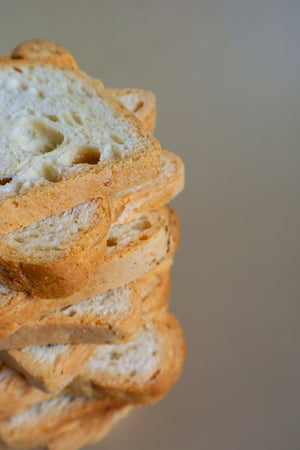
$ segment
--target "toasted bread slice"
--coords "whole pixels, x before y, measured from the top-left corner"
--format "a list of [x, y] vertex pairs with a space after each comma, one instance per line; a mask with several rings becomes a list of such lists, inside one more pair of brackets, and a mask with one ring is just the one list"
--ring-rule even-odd
[[[165, 259], [176, 251], [179, 237], [179, 223], [175, 211], [168, 208], [145, 214], [143, 223], [151, 228], [137, 230], [141, 225], [140, 219], [129, 224], [118, 226], [112, 235], [117, 234], [123, 250], [118, 245], [110, 246], [107, 253], [107, 258], [97, 272], [93, 280], [80, 291], [68, 297], [48, 299], [32, 296], [22, 292], [13, 291], [0, 284], [0, 306], [1, 310], [0, 321], [0, 339], [8, 336], [31, 319], [37, 319], [46, 314], [61, 308], [103, 293], [112, 288], [121, 286], [135, 280], [144, 273], [154, 267], [158, 267]], [[102, 272], [107, 263], [111, 269], [110, 278], [113, 283], [110, 287], [108, 280], [103, 279]], [[133, 262], [143, 260], [140, 265]], [[146, 235], [148, 239], [141, 238]]]
[[155, 127], [156, 115], [156, 100], [154, 95], [150, 91], [146, 91], [138, 89], [117, 89], [109, 88], [108, 91], [120, 102], [130, 111], [135, 114], [138, 119], [142, 122], [149, 132], [153, 133]]
[[75, 304], [70, 305], [48, 314], [39, 319], [29, 321], [13, 333], [0, 341], [0, 350], [15, 349], [39, 345], [60, 344], [97, 343], [95, 344], [116, 343], [125, 342], [133, 338], [139, 331], [141, 327], [141, 312], [142, 304], [140, 291], [137, 287], [136, 283], [132, 282], [123, 286], [92, 297]]
[[95, 347], [91, 344], [66, 345], [43, 346], [36, 346], [0, 352], [0, 358], [10, 367], [23, 374], [31, 384], [44, 391], [55, 393], [61, 391], [76, 375], [92, 354]]
[[66, 389], [75, 395], [82, 394], [93, 397], [106, 394], [137, 404], [154, 403], [166, 394], [180, 375], [182, 364], [186, 354], [186, 350], [182, 331], [176, 319], [170, 314], [161, 315], [151, 322], [144, 324], [143, 329], [133, 341], [118, 345], [107, 345], [97, 346], [93, 354], [80, 372]]
[[121, 287], [68, 306], [48, 314], [39, 319], [29, 321], [13, 333], [0, 341], [0, 350], [10, 350], [39, 345], [62, 344], [73, 344], [84, 343], [103, 344], [122, 343], [133, 339], [140, 330], [142, 322], [141, 318], [143, 313], [143, 321], [151, 320], [158, 310], [162, 309], [166, 310], [168, 306], [168, 300], [170, 292], [170, 271], [164, 269], [157, 274], [150, 271], [135, 282], [130, 283]]
[[[87, 443], [92, 443], [96, 439], [101, 438], [113, 422], [128, 410], [128, 406], [124, 402], [107, 398], [97, 399], [89, 399], [83, 396], [75, 397], [65, 394], [61, 394], [52, 399], [43, 401], [34, 405], [31, 409], [27, 410], [0, 422], [0, 434], [2, 442], [6, 445], [15, 449], [30, 449], [34, 447], [39, 447], [58, 450], [76, 449]], [[86, 424], [90, 421], [92, 425], [91, 432]], [[84, 436], [80, 430], [88, 432], [85, 441]], [[98, 435], [96, 431], [96, 422], [98, 425]], [[78, 443], [71, 438], [78, 439]]]
[[12, 289], [25, 290], [42, 297], [60, 297], [69, 296], [83, 288], [94, 275], [106, 251], [106, 240], [110, 225], [110, 205], [108, 199], [98, 199], [87, 201], [64, 212], [49, 216], [24, 228], [16, 230], [0, 237], [0, 282]]
[[80, 71], [71, 55], [62, 46], [43, 40], [22, 42], [12, 53], [11, 57], [0, 56], [0, 81], [2, 88], [0, 94], [1, 127], [0, 152], [1, 165], [0, 180], [0, 235], [42, 219], [48, 215], [61, 212], [94, 197], [115, 193], [155, 178], [160, 172], [160, 146], [156, 139], [144, 128], [140, 121], [109, 93], [103, 87], [102, 83], [89, 77]]

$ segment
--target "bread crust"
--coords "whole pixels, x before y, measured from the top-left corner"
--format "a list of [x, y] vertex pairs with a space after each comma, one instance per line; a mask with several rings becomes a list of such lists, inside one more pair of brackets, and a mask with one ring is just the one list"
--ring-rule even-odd
[[148, 182], [130, 189], [118, 193], [112, 196], [111, 200], [112, 210], [112, 223], [115, 224], [125, 223], [135, 219], [139, 215], [158, 208], [166, 204], [172, 199], [177, 196], [184, 186], [184, 165], [181, 159], [177, 156], [166, 150], [162, 150], [161, 157], [161, 164], [169, 164], [170, 170], [166, 173], [162, 172], [158, 177]]
[[0, 68], [12, 67], [19, 71], [25, 66], [53, 66], [61, 70], [72, 71], [89, 85], [103, 101], [107, 102], [115, 115], [123, 117], [126, 122], [135, 129], [143, 143], [137, 149], [140, 154], [121, 160], [114, 160], [84, 169], [80, 173], [71, 171], [63, 175], [61, 180], [57, 182], [47, 182], [41, 185], [32, 187], [19, 194], [11, 194], [0, 199], [0, 234], [4, 234], [44, 218], [48, 215], [57, 213], [79, 204], [88, 199], [103, 195], [107, 196], [153, 179], [160, 173], [160, 146], [158, 142], [144, 127], [138, 119], [121, 104], [107, 91], [103, 87], [102, 83], [89, 77], [78, 69], [71, 55], [59, 45], [45, 40], [34, 40], [21, 43], [12, 53], [12, 58], [0, 56]]
[[120, 97], [128, 95], [134, 96], [138, 98], [138, 102], [134, 109], [128, 108], [131, 112], [135, 114], [138, 119], [142, 122], [149, 132], [153, 133], [154, 132], [156, 117], [156, 98], [152, 92], [138, 89], [125, 89], [107, 88], [115, 98], [122, 103], [122, 99]]

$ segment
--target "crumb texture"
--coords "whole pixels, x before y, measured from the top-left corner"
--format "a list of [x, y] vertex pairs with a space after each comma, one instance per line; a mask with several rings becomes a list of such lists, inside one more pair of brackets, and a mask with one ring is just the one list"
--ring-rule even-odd
[[134, 148], [140, 147], [139, 136], [121, 117], [117, 117], [106, 100], [99, 97], [92, 85], [72, 72], [56, 69], [50, 66], [28, 65], [21, 68], [5, 67], [0, 70], [0, 119], [1, 123], [0, 146], [0, 198], [6, 195], [20, 193], [34, 185], [60, 181], [61, 177], [70, 170], [81, 171], [88, 167], [114, 159], [120, 159], [131, 156]]

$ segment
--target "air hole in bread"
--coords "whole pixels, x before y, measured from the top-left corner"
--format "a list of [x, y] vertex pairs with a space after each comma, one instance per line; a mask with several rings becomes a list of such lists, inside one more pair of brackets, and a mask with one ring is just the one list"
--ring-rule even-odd
[[45, 99], [45, 95], [41, 90], [38, 94], [38, 97], [42, 99]]
[[48, 166], [45, 166], [43, 171], [45, 179], [50, 182], [57, 182], [61, 180], [61, 175], [56, 168], [50, 165], [46, 165]]
[[70, 317], [74, 317], [72, 316], [76, 315], [76, 311], [74, 310], [70, 310], [69, 312], [68, 310], [68, 316]]
[[14, 67], [14, 70], [20, 73], [24, 73], [23, 72], [19, 67]]
[[50, 126], [40, 119], [36, 119], [21, 124], [17, 124], [16, 133], [16, 139], [21, 148], [38, 154], [41, 153], [47, 153], [52, 151], [62, 144], [64, 137], [62, 133], [55, 129]]
[[0, 185], [2, 186], [8, 184], [11, 180], [12, 182], [12, 177], [2, 177], [4, 178], [0, 178]]
[[140, 101], [137, 105], [134, 110], [134, 114], [135, 113], [144, 106], [144, 102], [142, 101]]
[[151, 228], [151, 223], [149, 221], [145, 220], [146, 221], [142, 221], [135, 224], [134, 227], [135, 230], [139, 230], [141, 231]]
[[107, 245], [108, 247], [112, 247], [117, 245], [118, 241], [116, 237], [112, 238], [109, 238], [107, 241]]
[[121, 356], [121, 354], [117, 352], [112, 352], [110, 355], [110, 359], [113, 360], [119, 360]]
[[83, 125], [83, 122], [81, 118], [75, 111], [71, 111], [71, 114], [75, 122], [80, 125]]
[[148, 236], [147, 235], [143, 235], [138, 239], [143, 240], [147, 240], [148, 238]]
[[50, 121], [54, 122], [58, 122], [59, 120], [59, 118], [55, 115], [48, 115], [46, 116]]
[[111, 134], [109, 135], [111, 139], [115, 141], [116, 143], [120, 144], [124, 144], [124, 141], [118, 136], [114, 134]]
[[95, 147], [91, 147], [87, 146], [88, 147], [82, 147], [80, 148], [78, 153], [73, 162], [73, 164], [86, 164], [95, 165], [99, 162], [100, 158], [100, 153], [99, 149]]
[[137, 372], [138, 371], [134, 370], [132, 372], [131, 370], [130, 376], [132, 377], [136, 376]]
[[65, 121], [68, 125], [72, 126], [74, 125], [71, 117], [68, 113], [64, 113], [62, 114]]

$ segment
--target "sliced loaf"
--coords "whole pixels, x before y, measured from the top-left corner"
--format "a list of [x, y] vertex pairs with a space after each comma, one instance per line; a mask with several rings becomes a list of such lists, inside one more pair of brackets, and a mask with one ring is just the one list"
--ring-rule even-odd
[[22, 42], [12, 53], [11, 57], [0, 56], [0, 98], [1, 124], [0, 155], [1, 162], [0, 181], [0, 235], [42, 219], [48, 215], [63, 211], [94, 197], [111, 194], [150, 180], [159, 175], [160, 165], [160, 146], [156, 139], [142, 126], [141, 122], [110, 94], [103, 87], [102, 83], [89, 77], [78, 69], [74, 60], [67, 50], [55, 43], [43, 40]]
[[[150, 228], [137, 230], [142, 224], [140, 219], [128, 224], [117, 226], [117, 230], [113, 230], [113, 237], [117, 234], [123, 250], [117, 245], [109, 245], [107, 253], [107, 258], [97, 272], [94, 278], [80, 291], [68, 297], [48, 299], [27, 295], [26, 293], [13, 291], [0, 284], [0, 306], [1, 310], [0, 321], [0, 339], [10, 335], [29, 320], [34, 319], [61, 308], [103, 293], [112, 288], [121, 286], [134, 280], [152, 268], [158, 266], [169, 256], [176, 251], [179, 235], [179, 223], [175, 212], [167, 208], [152, 212], [145, 215], [143, 220]], [[104, 279], [102, 273], [107, 264], [111, 269], [110, 278], [112, 285]], [[142, 261], [140, 265], [133, 262]]]

